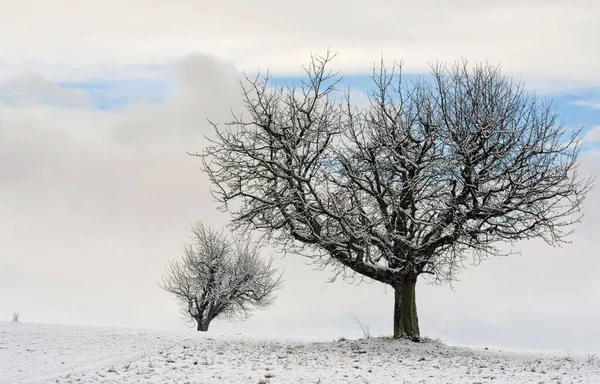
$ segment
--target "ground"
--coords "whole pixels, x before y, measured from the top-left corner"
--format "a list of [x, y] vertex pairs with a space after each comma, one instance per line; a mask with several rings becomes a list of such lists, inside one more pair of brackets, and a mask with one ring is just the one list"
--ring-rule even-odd
[[310, 342], [287, 339], [271, 339], [238, 335], [221, 335], [210, 333], [159, 331], [0, 322], [0, 383], [30, 384], [35, 383], [97, 383], [110, 384], [133, 383], [171, 383], [175, 384], [212, 383], [413, 383], [561, 383], [600, 383], [600, 356], [559, 353], [501, 351], [493, 348], [485, 349], [451, 347], [435, 341], [420, 343], [382, 338], [364, 340], [342, 340], [327, 342]]

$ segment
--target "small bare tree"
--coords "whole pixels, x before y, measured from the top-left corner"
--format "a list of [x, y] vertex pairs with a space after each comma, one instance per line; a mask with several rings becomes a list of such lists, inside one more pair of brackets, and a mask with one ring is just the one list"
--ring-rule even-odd
[[196, 221], [192, 226], [192, 242], [185, 246], [183, 259], [171, 261], [160, 284], [161, 288], [173, 295], [179, 303], [182, 314], [196, 322], [198, 331], [207, 331], [212, 320], [216, 318], [241, 319], [247, 318], [253, 310], [266, 307], [273, 302], [275, 292], [282, 284], [281, 276], [273, 266], [271, 259], [264, 261], [259, 254], [259, 248], [251, 243], [249, 238], [239, 236], [229, 237]]
[[552, 104], [523, 91], [522, 86], [502, 75], [498, 67], [487, 65], [468, 66], [465, 61], [452, 67], [434, 65], [429, 79], [403, 83], [400, 64], [387, 69], [383, 63], [373, 71], [374, 90], [370, 93], [370, 104], [361, 110], [352, 106], [348, 96], [339, 97], [335, 89], [340, 77], [326, 69], [333, 55], [315, 56], [306, 68], [307, 74], [301, 86], [270, 87], [269, 76], [258, 75], [243, 85], [247, 115], [236, 117], [223, 128], [214, 124], [216, 137], [200, 156], [213, 185], [213, 196], [233, 215], [233, 223], [241, 228], [260, 230], [285, 250], [304, 254], [319, 263], [335, 267], [343, 276], [365, 276], [394, 288], [394, 337], [420, 338], [416, 305], [415, 287], [418, 277], [426, 273], [438, 281], [451, 281], [469, 257], [476, 263], [488, 256], [505, 253], [501, 243], [540, 237], [552, 246], [564, 242], [581, 215], [582, 204], [593, 180], [577, 173], [581, 134], [579, 129], [572, 130], [563, 126]]
[[12, 321], [13, 323], [17, 323], [20, 322], [20, 314], [18, 312], [14, 312], [16, 313], [13, 313], [12, 317]]

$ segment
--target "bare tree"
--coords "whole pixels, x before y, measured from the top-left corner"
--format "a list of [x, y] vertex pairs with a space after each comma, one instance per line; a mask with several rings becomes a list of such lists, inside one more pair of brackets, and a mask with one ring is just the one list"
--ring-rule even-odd
[[498, 67], [487, 65], [468, 66], [466, 61], [453, 66], [432, 65], [431, 77], [408, 83], [402, 81], [400, 63], [387, 68], [383, 62], [373, 70], [374, 89], [365, 108], [353, 107], [347, 92], [341, 97], [336, 87], [340, 77], [326, 68], [334, 55], [323, 56], [313, 56], [301, 85], [271, 88], [268, 75], [260, 74], [242, 84], [247, 117], [236, 117], [222, 128], [213, 123], [217, 136], [199, 157], [214, 186], [213, 195], [232, 215], [235, 226], [263, 231], [265, 237], [289, 251], [300, 253], [323, 265], [331, 265], [344, 277], [364, 276], [391, 286], [395, 290], [394, 336], [420, 339], [414, 287], [420, 274], [429, 274], [435, 282], [451, 281], [467, 260], [477, 263], [490, 255], [507, 254], [500, 245], [524, 239], [541, 238], [552, 246], [565, 242], [574, 224], [580, 220], [582, 204], [593, 183], [592, 177], [580, 177], [577, 171], [581, 132], [565, 128], [551, 103], [523, 91], [522, 85], [502, 75]]
[[182, 260], [171, 261], [160, 285], [162, 289], [172, 294], [179, 303], [182, 314], [196, 322], [198, 331], [207, 331], [212, 320], [216, 318], [241, 319], [247, 318], [253, 310], [266, 307], [273, 302], [275, 292], [281, 285], [281, 276], [272, 265], [272, 260], [264, 261], [259, 254], [259, 248], [251, 243], [250, 239], [238, 236], [231, 238], [196, 221], [192, 226], [192, 242], [185, 246]]

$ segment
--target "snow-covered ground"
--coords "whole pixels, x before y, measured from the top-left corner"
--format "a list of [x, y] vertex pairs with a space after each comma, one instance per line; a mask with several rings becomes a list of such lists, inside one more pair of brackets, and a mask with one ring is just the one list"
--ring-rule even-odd
[[311, 342], [280, 339], [262, 339], [258, 337], [226, 336], [193, 332], [173, 332], [0, 322], [0, 383], [100, 383], [109, 384], [132, 383], [362, 383], [520, 383], [600, 383], [600, 356], [559, 353], [504, 352], [494, 349], [472, 349], [447, 346], [438, 342], [414, 343], [403, 340], [377, 339], [322, 342]]

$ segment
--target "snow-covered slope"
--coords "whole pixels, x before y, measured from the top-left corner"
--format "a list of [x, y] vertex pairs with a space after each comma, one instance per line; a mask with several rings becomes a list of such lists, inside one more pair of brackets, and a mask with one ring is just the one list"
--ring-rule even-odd
[[224, 336], [191, 332], [173, 332], [14, 323], [0, 323], [0, 383], [120, 383], [403, 383], [591, 383], [600, 383], [600, 355], [575, 356], [568, 354], [532, 353], [450, 347], [437, 342], [415, 343], [402, 340], [378, 339], [311, 343], [299, 341], [238, 336]]

